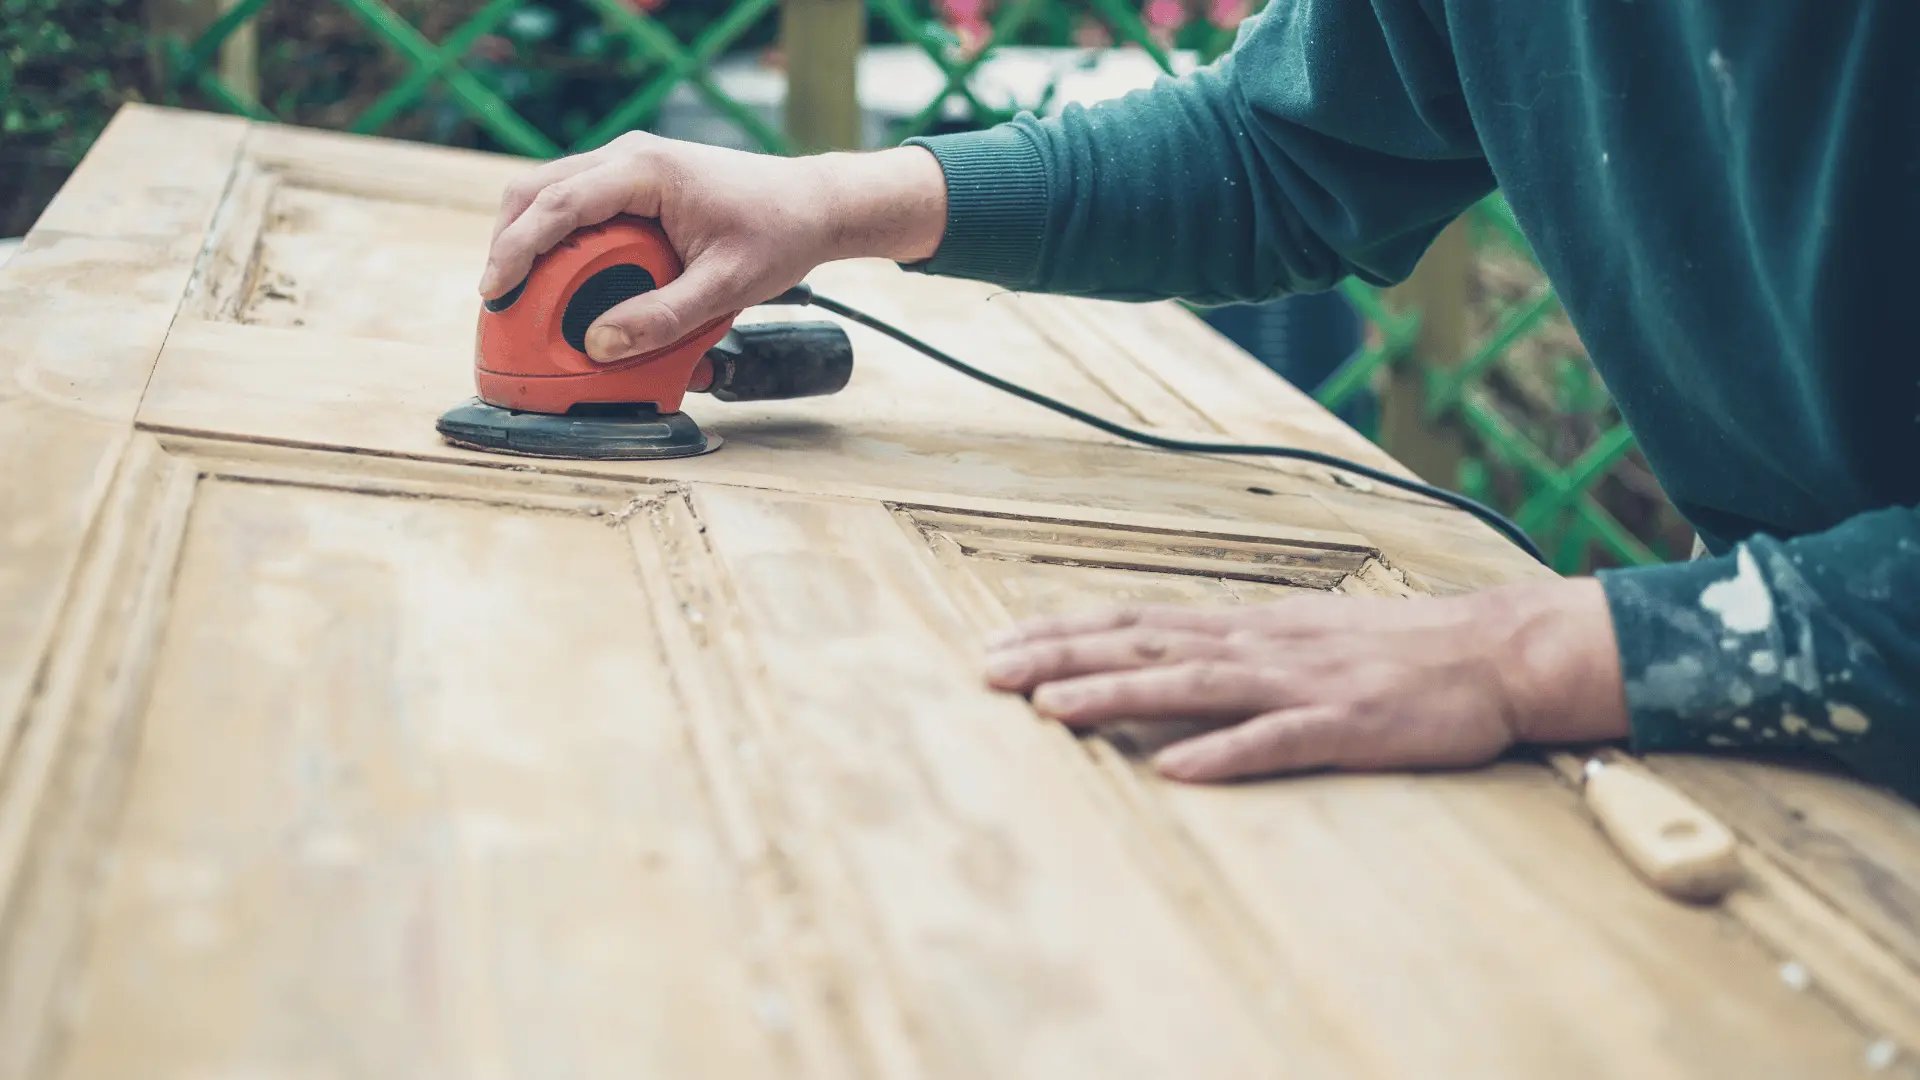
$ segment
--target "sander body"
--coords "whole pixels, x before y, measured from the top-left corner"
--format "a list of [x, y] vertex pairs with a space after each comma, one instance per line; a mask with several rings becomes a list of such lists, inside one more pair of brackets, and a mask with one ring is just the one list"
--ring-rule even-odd
[[476, 397], [445, 412], [436, 426], [445, 440], [467, 448], [545, 457], [600, 459], [655, 459], [699, 455], [721, 445], [681, 410], [684, 397], [692, 391], [730, 402], [794, 399], [835, 393], [849, 382], [854, 359], [846, 331], [833, 322], [735, 324], [737, 312], [715, 319], [671, 345], [609, 364], [596, 363], [585, 353], [586, 332], [601, 315], [625, 301], [668, 284], [682, 272], [682, 263], [658, 225], [649, 219], [623, 215], [572, 234], [537, 259], [525, 280], [512, 290], [482, 304], [475, 340]]

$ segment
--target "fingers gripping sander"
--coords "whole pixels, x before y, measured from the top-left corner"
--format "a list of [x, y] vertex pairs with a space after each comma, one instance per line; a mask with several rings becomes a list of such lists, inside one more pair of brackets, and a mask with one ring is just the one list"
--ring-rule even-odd
[[852, 372], [852, 347], [844, 331], [834, 322], [734, 324], [737, 312], [714, 320], [672, 345], [611, 364], [597, 364], [585, 353], [586, 332], [605, 311], [676, 279], [684, 268], [662, 230], [652, 220], [623, 216], [577, 232], [537, 259], [523, 283], [481, 307], [475, 347], [477, 397], [444, 413], [437, 428], [448, 442], [475, 449], [548, 457], [607, 459], [655, 459], [697, 455], [716, 449], [722, 440], [704, 432], [680, 407], [687, 392], [703, 392], [728, 402], [792, 399], [835, 393], [846, 385]]

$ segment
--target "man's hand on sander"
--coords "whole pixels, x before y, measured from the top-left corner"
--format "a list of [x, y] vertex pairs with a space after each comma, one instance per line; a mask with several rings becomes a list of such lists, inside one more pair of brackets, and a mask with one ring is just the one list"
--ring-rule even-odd
[[801, 158], [759, 155], [631, 132], [598, 150], [545, 163], [508, 186], [479, 292], [487, 300], [505, 294], [525, 277], [536, 257], [573, 232], [623, 213], [657, 219], [686, 266], [683, 275], [663, 287], [611, 309], [588, 330], [587, 351], [595, 361], [612, 362], [671, 344], [716, 317], [771, 299], [800, 282], [818, 264], [843, 258], [876, 257], [911, 263], [931, 257], [945, 228], [946, 197], [943, 173], [931, 154], [913, 146], [868, 154], [830, 154]]
[[988, 681], [998, 689], [1029, 694], [1038, 712], [1079, 728], [1125, 721], [1200, 724], [1209, 730], [1166, 746], [1154, 759], [1164, 776], [1194, 782], [1321, 769], [1383, 769], [1470, 766], [1489, 761], [1515, 743], [1584, 743], [1624, 737], [1628, 723], [1610, 614], [1599, 584], [1591, 579], [1511, 586], [1461, 598], [1394, 599], [1318, 596], [1235, 610], [1151, 606], [1044, 620], [1019, 627], [994, 641], [987, 661]]

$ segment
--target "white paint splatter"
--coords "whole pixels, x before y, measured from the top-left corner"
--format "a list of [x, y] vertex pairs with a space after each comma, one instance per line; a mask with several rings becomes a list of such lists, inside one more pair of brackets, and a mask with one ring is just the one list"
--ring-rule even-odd
[[1741, 730], [1746, 730], [1750, 728], [1751, 724], [1748, 718], [1743, 716], [1739, 716], [1732, 719], [1732, 726]]
[[1835, 729], [1851, 734], [1859, 735], [1867, 733], [1870, 728], [1870, 720], [1861, 712], [1852, 706], [1844, 704], [1830, 704], [1829, 709], [1829, 721]]
[[1700, 658], [1692, 653], [1685, 653], [1670, 660], [1650, 662], [1630, 689], [1630, 695], [1652, 707], [1680, 711], [1686, 710], [1696, 694], [1706, 670]]
[[1781, 728], [1789, 734], [1800, 734], [1809, 730], [1811, 726], [1808, 721], [1796, 714], [1786, 712], [1781, 719]]
[[1739, 744], [1733, 738], [1715, 734], [1706, 736], [1705, 741], [1709, 746], [1724, 747], [1733, 747]]
[[1804, 965], [1796, 961], [1786, 961], [1779, 969], [1779, 977], [1789, 988], [1797, 992], [1805, 992], [1812, 984], [1811, 974]]
[[1819, 692], [1821, 681], [1812, 648], [1810, 624], [1803, 624], [1799, 650], [1786, 657], [1782, 666], [1781, 678], [1787, 683], [1811, 695]]
[[1736, 89], [1732, 76], [1730, 65], [1722, 53], [1716, 48], [1709, 53], [1708, 62], [1720, 89], [1725, 119], [1731, 122], [1736, 99]]
[[1822, 697], [1822, 670], [1814, 639], [1814, 625], [1818, 622], [1833, 626], [1844, 635], [1849, 634], [1845, 621], [1832, 619], [1823, 614], [1824, 601], [1794, 566], [1795, 561], [1775, 551], [1767, 553], [1774, 599], [1781, 610], [1795, 615], [1791, 622], [1798, 624], [1796, 640], [1782, 647], [1781, 680], [1813, 697]]
[[1757, 674], [1765, 676], [1772, 675], [1779, 671], [1779, 656], [1771, 650], [1762, 650], [1754, 652], [1750, 658], [1750, 667]]
[[1882, 1038], [1870, 1044], [1865, 1053], [1863, 1062], [1870, 1071], [1884, 1071], [1892, 1066], [1898, 1058], [1900, 1048], [1892, 1039]]
[[1609, 153], [1603, 151], [1600, 161], [1603, 166], [1607, 165], [1609, 163], [1610, 157]]
[[1807, 733], [1815, 743], [1834, 744], [1840, 741], [1839, 737], [1829, 730], [1822, 728], [1813, 728]]
[[1708, 585], [1701, 594], [1701, 606], [1717, 615], [1729, 632], [1739, 634], [1761, 633], [1771, 626], [1774, 615], [1771, 595], [1748, 548], [1743, 545], [1738, 550], [1736, 558], [1737, 571], [1734, 577]]

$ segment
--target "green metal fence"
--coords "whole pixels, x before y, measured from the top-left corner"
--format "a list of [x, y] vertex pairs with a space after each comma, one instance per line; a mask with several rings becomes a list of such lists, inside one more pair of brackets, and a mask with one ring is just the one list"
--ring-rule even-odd
[[[1503, 505], [1567, 573], [1603, 564], [1652, 562], [1675, 556], [1675, 520], [1635, 457], [1633, 439], [1615, 416], [1566, 326], [1552, 290], [1534, 267], [1532, 288], [1516, 299], [1482, 305], [1485, 328], [1455, 356], [1421, 356], [1421, 311], [1397, 307], [1380, 291], [1349, 281], [1342, 289], [1372, 326], [1371, 343], [1314, 391], [1322, 403], [1335, 408], [1395, 371], [1419, 371], [1423, 413], [1432, 424], [1464, 426], [1474, 450], [1456, 476], [1430, 477]], [[714, 83], [708, 65], [777, 13], [777, 0], [731, 0], [691, 33], [677, 34], [637, 0], [576, 0], [600, 20], [600, 32], [624, 48], [632, 90], [583, 130], [565, 138], [532, 123], [473, 69], [473, 50], [526, 7], [525, 0], [472, 0], [473, 14], [433, 40], [382, 0], [303, 0], [347, 12], [399, 61], [403, 76], [340, 126], [377, 135], [429, 99], [456, 109], [502, 148], [540, 159], [590, 149], [625, 131], [650, 125], [675, 89], [684, 84], [768, 152], [792, 153], [787, 137]], [[1169, 71], [1168, 34], [1150, 29], [1132, 0], [1000, 0], [984, 48], [957, 50], [953, 36], [916, 0], [865, 0], [869, 15], [879, 26], [920, 47], [944, 75], [945, 90], [895, 132], [900, 139], [927, 130], [949, 101], [958, 100], [979, 127], [1005, 119], [1008, 113], [979, 99], [968, 81], [997, 44], [1031, 38], [1037, 24], [1061, 25], [1063, 12], [1100, 20], [1116, 42], [1140, 48]], [[278, 118], [250, 89], [222, 79], [219, 58], [229, 37], [267, 11], [271, 0], [226, 0], [232, 4], [193, 40], [167, 39], [154, 42], [166, 62], [168, 98], [270, 120]], [[1475, 251], [1531, 266], [1526, 243], [1497, 195], [1469, 215]], [[1556, 320], [1569, 347], [1531, 361], [1532, 371], [1516, 370], [1516, 355]], [[1231, 46], [1231, 28], [1202, 26], [1197, 35], [1203, 60]], [[1517, 383], [1559, 386], [1548, 402], [1501, 393]]]
[[[1585, 446], [1564, 462], [1520, 426], [1489, 390], [1489, 379], [1522, 341], [1560, 313], [1557, 297], [1543, 275], [1529, 297], [1493, 310], [1487, 332], [1463, 356], [1428, 358], [1416, 355], [1422, 311], [1393, 309], [1380, 291], [1349, 279], [1341, 288], [1376, 330], [1376, 340], [1314, 391], [1317, 399], [1334, 409], [1375, 381], [1392, 365], [1413, 365], [1424, 374], [1422, 410], [1430, 424], [1463, 424], [1482, 450], [1453, 480], [1455, 488], [1499, 504], [1546, 550], [1556, 569], [1571, 573], [1595, 565], [1597, 555], [1610, 564], [1642, 564], [1672, 559], [1671, 542], [1657, 525], [1671, 523], [1674, 515], [1663, 499], [1649, 536], [1637, 535], [1597, 498], [1595, 489], [1629, 458], [1636, 446], [1629, 430], [1612, 410], [1583, 356], [1559, 356], [1575, 377], [1562, 387], [1551, 416], [1555, 421], [1579, 414], [1596, 420]], [[1469, 212], [1475, 251], [1505, 248], [1532, 261], [1528, 247], [1502, 197], [1496, 194]], [[1517, 480], [1518, 497], [1500, 498], [1489, 476], [1490, 468], [1503, 468]]]

